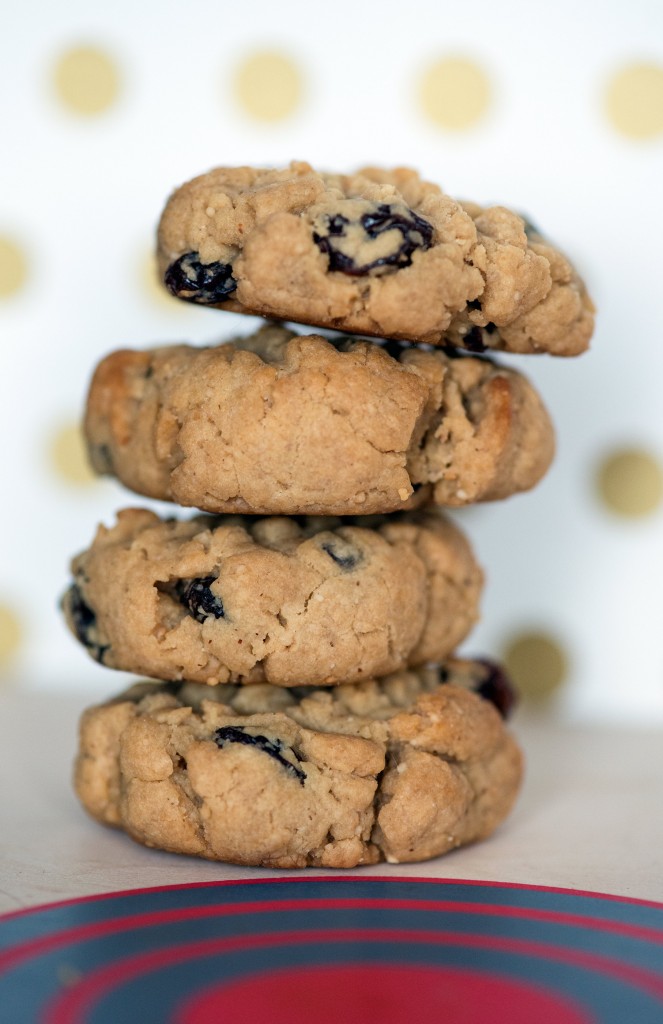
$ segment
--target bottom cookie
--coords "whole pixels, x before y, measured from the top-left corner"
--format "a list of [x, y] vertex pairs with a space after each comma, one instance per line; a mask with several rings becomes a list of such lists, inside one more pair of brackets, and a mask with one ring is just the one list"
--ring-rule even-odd
[[114, 700], [87, 710], [82, 717], [74, 786], [83, 805], [98, 820], [120, 828], [146, 846], [239, 864], [289, 868], [312, 866], [349, 868], [382, 860], [395, 863], [428, 859], [490, 835], [509, 812], [522, 780], [522, 754], [502, 721], [511, 704], [510, 687], [499, 669], [487, 662], [452, 659], [442, 667], [396, 673], [383, 679], [325, 689], [284, 689], [265, 684], [209, 687], [190, 683], [139, 683]]

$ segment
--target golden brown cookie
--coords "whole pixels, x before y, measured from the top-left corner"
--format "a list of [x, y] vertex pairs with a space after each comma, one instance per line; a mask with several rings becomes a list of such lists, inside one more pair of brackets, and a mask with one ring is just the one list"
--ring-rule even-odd
[[280, 686], [333, 685], [387, 674], [401, 668], [446, 658], [468, 633], [476, 619], [483, 576], [461, 531], [436, 513], [400, 513], [395, 516], [356, 520], [226, 517], [196, 517], [187, 521], [163, 520], [150, 511], [133, 509], [120, 512], [114, 528], [100, 527], [92, 547], [73, 560], [74, 583], [62, 602], [70, 628], [94, 658], [107, 666], [167, 680], [182, 679], [210, 684], [266, 681]]
[[196, 684], [139, 684], [114, 700], [83, 713], [74, 784], [84, 807], [99, 821], [125, 829], [138, 842], [165, 850], [235, 863], [271, 867], [351, 867], [383, 860], [395, 863], [427, 859], [488, 836], [508, 814], [521, 782], [522, 756], [495, 706], [478, 693], [490, 692], [493, 670], [483, 663], [452, 661], [442, 669], [402, 672], [382, 680], [325, 689], [291, 691], [265, 685], [204, 687]]
[[522, 217], [502, 207], [483, 208], [457, 202], [410, 170], [366, 168], [353, 175], [318, 173], [306, 163], [296, 162], [284, 170], [219, 167], [183, 185], [170, 197], [161, 219], [158, 236], [158, 262], [164, 284], [176, 296], [220, 308], [351, 332], [432, 344], [452, 343], [474, 350], [494, 349], [574, 355], [586, 349], [593, 329], [593, 306], [583, 284], [568, 260], [529, 226]]
[[430, 496], [443, 507], [501, 498], [533, 486], [547, 470], [555, 448], [552, 423], [536, 391], [521, 374], [472, 356], [454, 358], [443, 352], [345, 339], [332, 342], [317, 335], [301, 336], [272, 324], [252, 335], [211, 349], [177, 345], [144, 352], [121, 350], [104, 359], [94, 374], [87, 401], [85, 432], [92, 463], [98, 473], [112, 473], [137, 493], [206, 511], [275, 514], [351, 515], [399, 511]]

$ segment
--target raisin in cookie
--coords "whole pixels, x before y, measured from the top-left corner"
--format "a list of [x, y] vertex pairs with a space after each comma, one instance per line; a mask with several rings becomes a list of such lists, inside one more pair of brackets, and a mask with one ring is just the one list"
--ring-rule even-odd
[[107, 666], [168, 680], [183, 679], [210, 684], [265, 681], [282, 686], [338, 684], [386, 674], [406, 666], [445, 659], [466, 635], [476, 619], [482, 576], [466, 540], [457, 528], [435, 513], [400, 513], [373, 523], [318, 519], [299, 521], [285, 518], [197, 517], [188, 521], [162, 520], [147, 510], [123, 510], [113, 528], [100, 527], [92, 547], [73, 560], [74, 583], [62, 602], [70, 628], [94, 658]]
[[292, 163], [288, 169], [218, 168], [183, 185], [169, 199], [161, 219], [158, 236], [158, 257], [161, 277], [171, 293], [185, 299], [230, 310], [376, 336], [437, 344], [448, 342], [467, 347], [573, 355], [586, 349], [593, 329], [593, 306], [580, 279], [567, 259], [530, 229], [522, 217], [501, 207], [464, 206], [410, 170], [365, 168], [354, 175], [320, 174], [305, 163]]
[[399, 673], [378, 682], [370, 680], [329, 690], [282, 690], [268, 685], [204, 687], [198, 684], [139, 684], [111, 702], [87, 710], [82, 716], [75, 779], [77, 794], [88, 812], [101, 822], [123, 828], [138, 842], [160, 849], [234, 863], [289, 868], [312, 866], [348, 868], [384, 860], [394, 863], [423, 860], [490, 835], [508, 813], [520, 786], [522, 755], [493, 704], [476, 693], [491, 687], [492, 670], [481, 663], [454, 661], [441, 669]]
[[179, 345], [142, 352], [123, 350], [104, 358], [94, 374], [87, 402], [85, 431], [93, 466], [99, 473], [113, 473], [126, 485], [139, 493], [208, 511], [277, 514], [352, 515], [398, 511], [426, 498], [431, 489], [434, 502], [448, 506], [504, 497], [533, 486], [549, 467], [554, 447], [552, 423], [536, 391], [522, 375], [475, 357], [450, 358], [445, 352], [343, 339], [333, 343], [317, 335], [300, 337], [279, 326], [265, 326], [253, 336], [208, 349]]

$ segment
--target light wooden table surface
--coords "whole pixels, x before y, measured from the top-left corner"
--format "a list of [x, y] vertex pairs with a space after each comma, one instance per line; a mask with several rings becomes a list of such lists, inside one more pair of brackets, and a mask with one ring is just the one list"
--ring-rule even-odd
[[[663, 901], [663, 731], [577, 728], [519, 718], [513, 725], [526, 752], [528, 768], [523, 792], [512, 816], [490, 840], [425, 863], [395, 866], [381, 865], [356, 870], [364, 874], [500, 881], [588, 890]], [[0, 699], [0, 913], [67, 898], [126, 889], [202, 881], [284, 876], [284, 872], [230, 866], [147, 850], [120, 833], [97, 825], [80, 808], [71, 789], [70, 780], [79, 712], [95, 699], [86, 694], [64, 695], [6, 692]], [[309, 875], [330, 873], [307, 871]]]

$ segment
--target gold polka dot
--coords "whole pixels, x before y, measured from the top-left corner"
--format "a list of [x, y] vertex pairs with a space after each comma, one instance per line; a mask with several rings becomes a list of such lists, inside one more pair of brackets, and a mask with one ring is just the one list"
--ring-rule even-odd
[[608, 117], [617, 131], [633, 139], [646, 139], [663, 133], [663, 65], [642, 62], [627, 65], [620, 70], [610, 79], [605, 94], [605, 106]]
[[260, 51], [247, 56], [237, 67], [234, 78], [234, 92], [237, 101], [245, 113], [251, 117], [263, 121], [276, 121], [289, 117], [301, 102], [302, 82], [300, 71], [292, 60], [282, 53], [270, 51]]
[[419, 102], [425, 114], [440, 127], [448, 130], [457, 131], [472, 127], [485, 113], [490, 102], [491, 86], [488, 78], [482, 69], [473, 61], [459, 57], [447, 57], [432, 63], [423, 74], [419, 84]]
[[625, 517], [636, 517], [648, 515], [660, 506], [663, 495], [663, 470], [659, 461], [650, 453], [643, 449], [635, 448], [624, 448], [609, 453], [598, 466], [597, 485], [599, 497], [610, 511]]
[[13, 659], [21, 645], [23, 633], [19, 617], [13, 609], [6, 604], [0, 602], [0, 668], [6, 667]]
[[119, 74], [113, 59], [104, 51], [91, 47], [78, 47], [67, 51], [60, 56], [54, 69], [54, 86], [59, 99], [72, 113], [88, 116], [103, 113], [116, 101], [119, 91]]
[[7, 236], [0, 235], [0, 299], [7, 298], [16, 294], [24, 285], [27, 275], [27, 262], [24, 252], [14, 239]]
[[52, 467], [60, 479], [69, 484], [78, 485], [87, 485], [97, 480], [89, 464], [81, 430], [77, 424], [64, 424], [55, 431], [50, 444], [50, 459]]
[[527, 631], [514, 636], [506, 645], [502, 657], [505, 667], [517, 690], [525, 699], [538, 700], [545, 700], [564, 683], [568, 673], [569, 659], [558, 639], [544, 632], [538, 631]]

